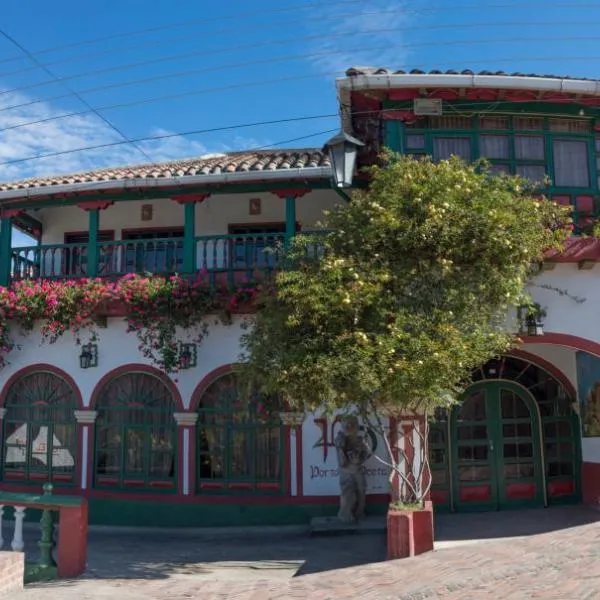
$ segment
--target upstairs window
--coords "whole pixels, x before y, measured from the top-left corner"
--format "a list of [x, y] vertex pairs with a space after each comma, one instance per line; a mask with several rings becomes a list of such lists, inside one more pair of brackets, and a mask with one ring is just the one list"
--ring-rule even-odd
[[452, 156], [457, 156], [468, 162], [471, 162], [471, 142], [470, 138], [464, 137], [436, 137], [433, 141], [433, 157], [435, 161], [438, 161], [448, 159]]
[[554, 165], [555, 179], [553, 184], [557, 187], [590, 187], [590, 178], [588, 158], [588, 142], [583, 140], [555, 139], [553, 143]]

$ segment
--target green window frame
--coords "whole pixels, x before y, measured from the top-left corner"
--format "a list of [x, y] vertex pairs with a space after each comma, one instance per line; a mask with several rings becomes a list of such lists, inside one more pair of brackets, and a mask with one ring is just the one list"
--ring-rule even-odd
[[94, 484], [96, 488], [113, 488], [159, 492], [175, 492], [177, 488], [178, 459], [177, 430], [174, 414], [177, 410], [177, 405], [167, 385], [157, 376], [147, 372], [129, 371], [110, 379], [100, 392], [95, 408], [98, 414], [95, 425], [95, 443]]
[[[503, 171], [513, 174], [530, 175], [537, 172], [541, 178], [542, 168], [551, 179], [550, 190], [554, 193], [592, 193], [598, 190], [599, 185], [595, 137], [590, 119], [570, 117], [559, 118], [535, 115], [473, 115], [469, 117], [452, 114], [445, 117], [420, 118], [410, 125], [404, 125], [398, 121], [387, 122], [386, 143], [392, 150], [417, 156], [427, 155], [434, 156], [434, 147], [438, 139], [466, 138], [470, 140], [471, 156], [473, 160], [481, 157], [486, 158], [482, 141], [494, 137], [502, 137], [508, 141], [502, 156], [487, 156], [495, 172]], [[562, 185], [555, 184], [555, 144], [560, 142], [587, 143], [587, 185], [573, 185], [568, 182]]]
[[200, 399], [198, 411], [199, 415], [197, 430], [197, 489], [198, 493], [233, 494], [256, 494], [277, 495], [284, 493], [284, 474], [285, 470], [284, 455], [285, 430], [277, 417], [263, 416], [262, 405], [268, 401], [257, 396], [248, 400], [235, 373], [228, 373], [218, 378], [209, 385]]
[[3, 421], [3, 454], [2, 477], [3, 481], [19, 481], [33, 483], [48, 482], [67, 486], [75, 484], [78, 455], [77, 423], [74, 414], [78, 407], [76, 393], [70, 383], [54, 372], [41, 370], [29, 373], [16, 380], [9, 388], [4, 406], [6, 411]]

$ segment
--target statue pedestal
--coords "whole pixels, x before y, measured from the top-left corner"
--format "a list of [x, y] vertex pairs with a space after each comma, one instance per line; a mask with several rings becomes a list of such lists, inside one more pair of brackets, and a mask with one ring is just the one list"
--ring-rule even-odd
[[347, 524], [342, 522], [336, 517], [316, 517], [311, 520], [309, 532], [311, 536], [326, 536], [373, 533], [383, 533], [386, 529], [386, 517], [383, 515], [379, 516], [372, 516], [363, 518], [359, 522]]

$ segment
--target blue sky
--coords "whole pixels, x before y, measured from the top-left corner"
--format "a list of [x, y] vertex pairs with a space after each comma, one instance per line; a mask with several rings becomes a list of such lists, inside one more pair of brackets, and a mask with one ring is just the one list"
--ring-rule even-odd
[[[351, 65], [376, 65], [396, 68], [485, 69], [588, 76], [599, 76], [600, 55], [596, 25], [600, 22], [600, 2], [517, 2], [513, 0], [411, 0], [341, 0], [283, 3], [272, 0], [210, 2], [186, 0], [104, 0], [86, 8], [80, 1], [8, 0], [2, 8], [2, 28], [64, 81], [59, 84], [3, 37], [0, 41], [0, 180], [86, 169], [115, 164], [145, 162], [145, 157], [129, 145], [13, 164], [1, 164], [26, 157], [116, 141], [120, 137], [92, 113], [11, 129], [4, 128], [87, 109], [68, 90], [76, 90], [94, 107], [131, 104], [117, 109], [103, 109], [101, 113], [131, 138], [258, 121], [337, 113], [334, 79]], [[153, 161], [263, 146], [337, 127], [336, 117], [299, 123], [281, 124], [139, 143]], [[292, 144], [298, 146], [321, 145], [327, 133]], [[142, 103], [148, 99], [179, 94], [186, 96]]]

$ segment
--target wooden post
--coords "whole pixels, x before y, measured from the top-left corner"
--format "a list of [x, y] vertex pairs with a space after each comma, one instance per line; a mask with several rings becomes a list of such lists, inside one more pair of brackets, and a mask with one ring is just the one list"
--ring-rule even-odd
[[184, 206], [184, 246], [183, 271], [187, 274], [194, 274], [196, 270], [197, 257], [195, 237], [195, 212], [196, 202], [187, 202]]
[[12, 218], [10, 217], [3, 216], [0, 222], [0, 286], [5, 287], [9, 285], [11, 272], [12, 254]]
[[98, 245], [99, 217], [99, 208], [94, 208], [88, 210], [89, 228], [87, 258], [87, 275], [89, 278], [93, 278], [97, 277], [98, 273], [99, 252]]

